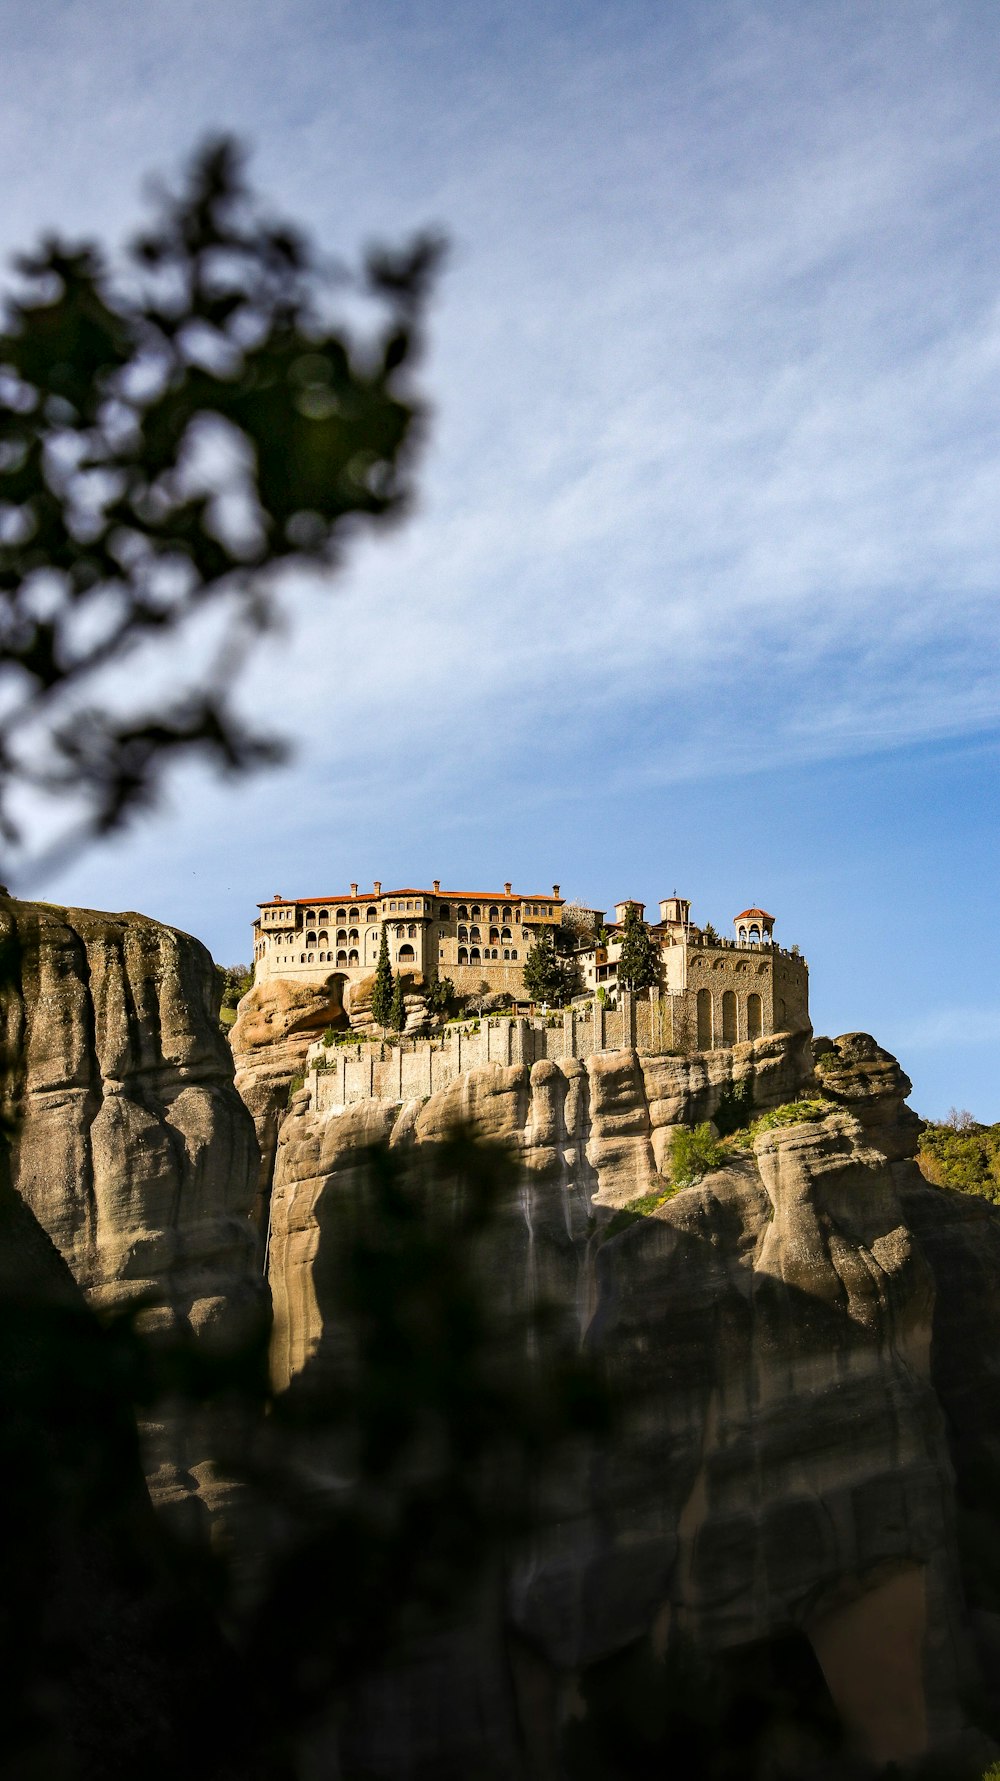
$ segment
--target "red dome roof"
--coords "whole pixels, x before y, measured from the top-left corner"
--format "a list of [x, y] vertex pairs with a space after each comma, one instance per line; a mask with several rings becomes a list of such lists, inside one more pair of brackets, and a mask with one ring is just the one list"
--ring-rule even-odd
[[751, 908], [743, 911], [734, 917], [735, 921], [749, 919], [762, 920], [768, 922], [772, 922], [776, 919], [760, 908]]

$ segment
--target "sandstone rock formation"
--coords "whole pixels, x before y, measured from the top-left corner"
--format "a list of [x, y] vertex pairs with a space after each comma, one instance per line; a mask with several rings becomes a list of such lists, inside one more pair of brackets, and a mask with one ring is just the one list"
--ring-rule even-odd
[[[903, 1104], [909, 1085], [893, 1059], [864, 1034], [825, 1043], [817, 1076], [804, 1036], [783, 1036], [685, 1059], [621, 1053], [473, 1072], [421, 1104], [364, 1103], [320, 1117], [300, 1093], [281, 1131], [272, 1205], [270, 1271], [275, 1313], [275, 1371], [282, 1384], [336, 1352], [343, 1336], [316, 1286], [325, 1207], [362, 1190], [364, 1146], [377, 1137], [405, 1147], [433, 1143], [457, 1116], [513, 1146], [524, 1168], [519, 1217], [499, 1226], [489, 1274], [497, 1294], [547, 1295], [574, 1309], [583, 1339], [605, 1365], [627, 1418], [610, 1456], [595, 1451], [565, 1495], [558, 1520], [513, 1566], [492, 1615], [503, 1640], [458, 1638], [375, 1688], [353, 1734], [372, 1775], [415, 1776], [423, 1772], [558, 1776], [569, 1744], [589, 1748], [592, 1774], [619, 1773], [601, 1742], [600, 1678], [617, 1665], [651, 1686], [690, 1648], [739, 1696], [740, 1679], [796, 1665], [795, 1708], [757, 1733], [772, 1773], [794, 1776], [915, 1763], [927, 1753], [974, 1764], [990, 1744], [967, 1721], [977, 1686], [1000, 1677], [1000, 1580], [969, 1614], [968, 1538], [959, 1525], [952, 1465], [969, 1474], [979, 1515], [1000, 1478], [1000, 1445], [978, 1415], [976, 1316], [993, 1332], [1000, 1272], [1000, 1216], [923, 1184], [912, 1162], [918, 1123]], [[670, 1192], [664, 1169], [672, 1127], [714, 1118], [732, 1088], [749, 1081], [755, 1111], [825, 1093], [827, 1116], [768, 1128], [701, 1181], [616, 1230], [614, 1210]], [[1000, 1342], [987, 1341], [986, 1403], [1000, 1409]], [[476, 1723], [483, 1748], [469, 1755]]]
[[[108, 914], [5, 899], [0, 904], [0, 949], [11, 976], [0, 997], [4, 1117], [12, 1121], [11, 1186], [53, 1242], [92, 1306], [111, 1312], [142, 1299], [158, 1323], [181, 1323], [207, 1342], [228, 1343], [259, 1312], [261, 1289], [258, 1239], [249, 1219], [257, 1159], [252, 1123], [233, 1086], [231, 1060], [217, 1024], [218, 985], [210, 955], [197, 940], [137, 914]], [[158, 1500], [219, 1497], [203, 1433], [174, 1426], [147, 1430], [146, 1469]]]
[[237, 1019], [229, 1034], [235, 1065], [237, 1090], [253, 1117], [260, 1154], [255, 1214], [258, 1224], [266, 1223], [266, 1211], [271, 1187], [278, 1130], [286, 1112], [290, 1086], [302, 1070], [308, 1047], [329, 1025], [342, 1023], [345, 1015], [337, 977], [323, 984], [302, 983], [276, 978], [255, 986], [239, 1002]]
[[[378, 1027], [371, 1010], [376, 975], [372, 973], [364, 978], [348, 986], [348, 1015], [351, 1028], [361, 1034], [378, 1034]], [[421, 1031], [430, 1016], [424, 978], [419, 972], [403, 974], [404, 1005], [406, 1013], [405, 1032], [412, 1033]]]

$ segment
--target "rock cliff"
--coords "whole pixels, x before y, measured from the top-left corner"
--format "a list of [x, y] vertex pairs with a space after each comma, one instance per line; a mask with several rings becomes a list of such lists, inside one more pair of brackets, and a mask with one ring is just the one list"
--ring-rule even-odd
[[290, 1085], [303, 1069], [309, 1045], [330, 1025], [343, 1021], [344, 1011], [336, 979], [329, 985], [274, 979], [255, 986], [240, 1000], [237, 1018], [229, 1036], [235, 1066], [237, 1090], [253, 1118], [260, 1154], [254, 1216], [260, 1226], [266, 1222], [279, 1128], [287, 1108]]
[[[365, 1145], [380, 1137], [392, 1146], [432, 1144], [459, 1117], [514, 1148], [524, 1169], [520, 1219], [504, 1221], [490, 1267], [497, 1294], [546, 1295], [573, 1306], [582, 1336], [629, 1410], [612, 1458], [595, 1450], [552, 1527], [512, 1566], [494, 1615], [506, 1631], [490, 1661], [461, 1638], [374, 1694], [372, 1723], [355, 1733], [372, 1774], [417, 1776], [433, 1760], [441, 1773], [559, 1776], [563, 1749], [589, 1751], [580, 1773], [617, 1774], [612, 1742], [602, 1758], [601, 1676], [628, 1673], [663, 1691], [665, 1671], [693, 1649], [736, 1698], [765, 1672], [789, 1711], [755, 1733], [769, 1774], [843, 1773], [823, 1763], [911, 1764], [931, 1752], [958, 1763], [989, 1747], [969, 1728], [968, 1701], [1000, 1672], [1000, 1573], [970, 1614], [969, 1552], [983, 1548], [967, 1530], [1000, 1480], [1000, 1447], [977, 1409], [980, 1370], [988, 1403], [1000, 1409], [1000, 1367], [973, 1337], [978, 1314], [992, 1331], [1000, 1263], [1000, 1216], [923, 1184], [912, 1161], [919, 1123], [904, 1105], [910, 1083], [867, 1034], [822, 1042], [818, 1075], [803, 1036], [778, 1037], [688, 1059], [620, 1053], [473, 1072], [421, 1104], [359, 1103], [341, 1114], [316, 1115], [300, 1092], [279, 1136], [269, 1249], [278, 1379], [285, 1384], [339, 1342], [315, 1288], [325, 1206], [358, 1187]], [[672, 1129], [720, 1116], [739, 1090], [759, 1115], [806, 1092], [824, 1102], [805, 1123], [761, 1120], [699, 1184], [673, 1194], [665, 1170]], [[630, 1221], [620, 1210], [642, 1198], [644, 1210]], [[470, 1755], [473, 1721], [483, 1745]]]
[[[199, 941], [135, 913], [111, 914], [3, 899], [0, 903], [0, 950], [8, 977], [0, 997], [0, 1043], [6, 1064], [1, 1110], [11, 1126], [10, 1184], [53, 1243], [91, 1305], [110, 1313], [142, 1299], [148, 1321], [183, 1324], [205, 1343], [234, 1340], [261, 1302], [260, 1243], [249, 1219], [258, 1158], [251, 1119], [233, 1086], [231, 1058], [217, 1025], [218, 988], [212, 959]], [[224, 1492], [207, 1456], [211, 1442], [203, 1427], [146, 1426], [144, 1459], [154, 1496], [162, 1503], [190, 1499], [216, 1502]]]

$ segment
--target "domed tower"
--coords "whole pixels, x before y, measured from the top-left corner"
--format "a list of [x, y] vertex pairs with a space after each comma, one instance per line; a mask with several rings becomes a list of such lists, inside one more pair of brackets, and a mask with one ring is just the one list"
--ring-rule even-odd
[[738, 943], [742, 946], [757, 944], [770, 944], [773, 940], [774, 917], [759, 907], [745, 909], [733, 919]]

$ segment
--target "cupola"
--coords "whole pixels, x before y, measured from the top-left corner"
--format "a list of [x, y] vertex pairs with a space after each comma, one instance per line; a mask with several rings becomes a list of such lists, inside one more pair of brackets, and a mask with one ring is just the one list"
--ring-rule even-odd
[[739, 945], [771, 943], [773, 936], [774, 917], [759, 907], [752, 907], [744, 910], [733, 919]]

